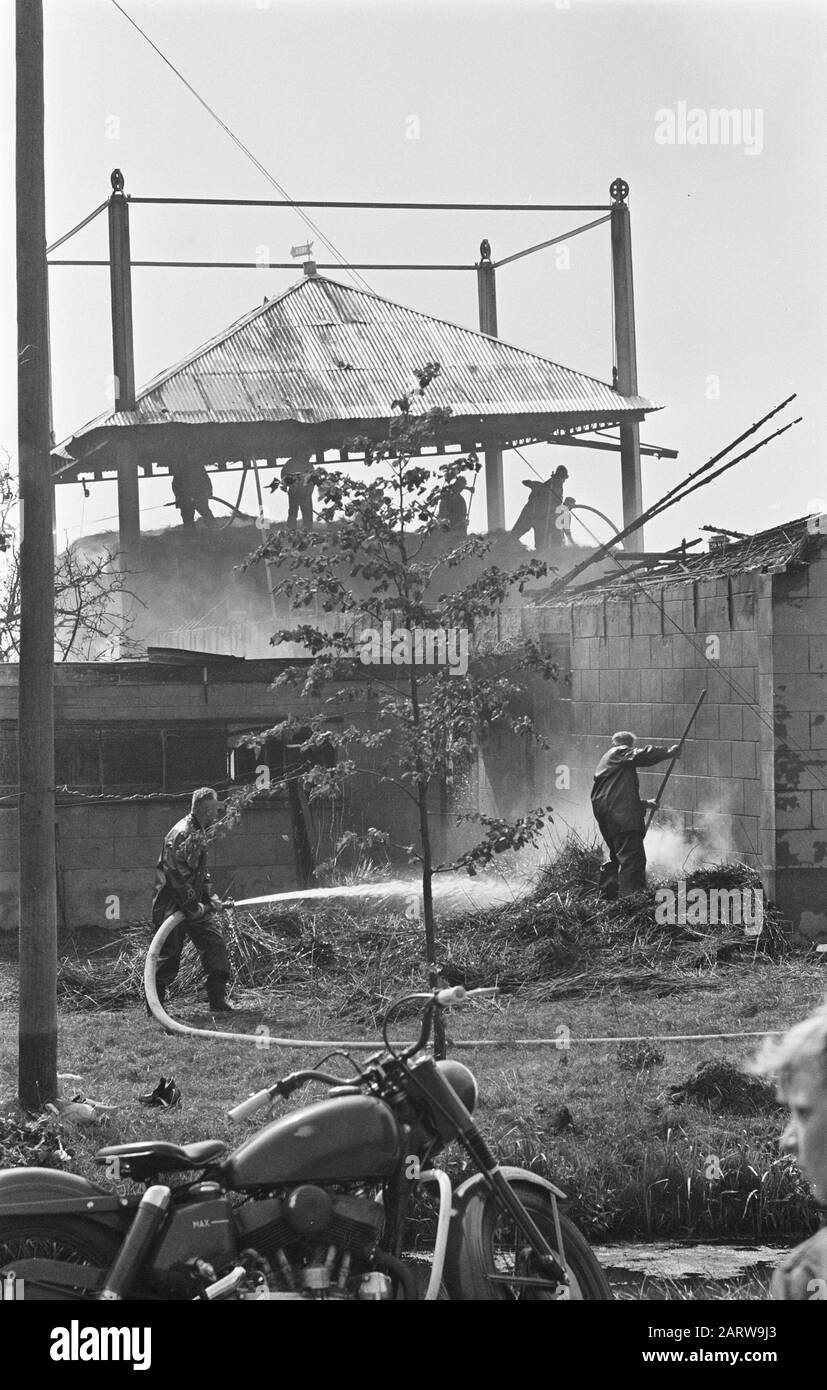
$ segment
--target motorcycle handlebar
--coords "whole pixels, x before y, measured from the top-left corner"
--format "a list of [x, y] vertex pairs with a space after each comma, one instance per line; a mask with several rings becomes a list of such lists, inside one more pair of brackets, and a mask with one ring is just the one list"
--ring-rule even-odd
[[246, 1119], [258, 1110], [271, 1102], [278, 1096], [286, 1099], [299, 1087], [311, 1081], [319, 1081], [331, 1086], [346, 1085], [358, 1080], [358, 1077], [350, 1078], [336, 1075], [315, 1069], [309, 1069], [290, 1074], [282, 1078], [272, 1086], [252, 1095], [231, 1110], [227, 1112], [229, 1120], [234, 1123]]
[[444, 988], [435, 993], [436, 1002], [443, 1007], [463, 1002], [468, 997], [468, 991], [462, 986], [454, 986], [456, 987]]
[[263, 1106], [270, 1103], [272, 1099], [271, 1092], [269, 1088], [252, 1095], [228, 1112], [228, 1119], [235, 1124], [247, 1118]]

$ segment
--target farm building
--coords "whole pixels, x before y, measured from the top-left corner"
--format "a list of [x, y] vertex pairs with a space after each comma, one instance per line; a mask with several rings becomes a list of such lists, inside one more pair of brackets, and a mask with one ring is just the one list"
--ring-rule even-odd
[[[760, 870], [767, 891], [799, 932], [827, 937], [827, 545], [818, 518], [803, 518], [739, 542], [600, 581], [560, 600], [533, 593], [502, 609], [499, 639], [534, 638], [557, 665], [557, 680], [529, 682], [524, 700], [551, 749], [503, 737], [483, 744], [459, 791], [443, 789], [433, 816], [438, 855], [449, 855], [462, 846], [452, 815], [458, 809], [510, 815], [542, 803], [553, 803], [558, 826], [589, 826], [588, 795], [594, 767], [615, 728], [631, 728], [641, 741], [672, 741], [680, 734], [701, 688], [709, 693], [666, 798], [689, 840], [701, 833], [720, 855], [744, 860]], [[303, 696], [270, 689], [285, 660], [249, 660], [183, 652], [140, 661], [59, 665], [56, 695], [58, 801], [57, 823], [60, 912], [67, 927], [113, 919], [113, 894], [122, 919], [146, 915], [154, 864], [163, 834], [185, 805], [187, 790], [206, 782], [226, 789], [253, 778], [263, 763], [275, 779], [296, 751], [264, 740], [259, 751], [241, 745], [244, 736], [315, 708]], [[356, 779], [347, 805], [332, 812], [284, 796], [254, 803], [213, 853], [216, 885], [238, 897], [305, 884], [342, 829], [375, 825], [403, 843], [410, 837], [409, 808], [397, 792]], [[0, 666], [0, 793], [13, 795], [16, 778], [17, 667]], [[0, 807], [2, 926], [16, 926], [17, 811], [9, 801]], [[349, 719], [371, 721], [370, 668], [356, 664]], [[654, 795], [656, 771], [640, 775], [644, 795]]]

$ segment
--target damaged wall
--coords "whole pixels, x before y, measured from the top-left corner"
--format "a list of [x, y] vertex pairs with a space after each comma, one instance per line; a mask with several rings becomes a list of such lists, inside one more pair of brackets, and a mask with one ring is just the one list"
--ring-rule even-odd
[[773, 711], [778, 745], [773, 763], [776, 822], [774, 837], [774, 893], [804, 933], [827, 937], [827, 554], [824, 546], [803, 572], [772, 576], [772, 627], [764, 641], [765, 660], [772, 665]]
[[[670, 824], [687, 846], [700, 837], [707, 859], [737, 858], [759, 869], [767, 891], [799, 931], [810, 936], [827, 936], [827, 546], [814, 543], [807, 563], [788, 572], [763, 573], [757, 568], [718, 577], [648, 585], [648, 594], [639, 586], [584, 595], [577, 601], [527, 607], [507, 614], [508, 632], [515, 638], [532, 637], [549, 651], [552, 643], [567, 644], [571, 654], [570, 692], [536, 689], [532, 715], [552, 747], [534, 757], [531, 804], [552, 803], [558, 828], [594, 832], [589, 800], [594, 768], [616, 729], [630, 728], [641, 742], [672, 743], [680, 736], [703, 687], [708, 693], [669, 785], [659, 825]], [[487, 776], [506, 804], [524, 773], [514, 740], [508, 740], [488, 759]], [[664, 765], [639, 774], [642, 796], [654, 796], [664, 770]]]
[[[689, 741], [670, 781], [668, 805], [680, 812], [688, 838], [701, 829], [713, 853], [733, 854], [758, 867], [761, 856], [759, 831], [762, 818], [758, 718], [747, 702], [757, 698], [757, 645], [755, 576], [665, 586], [659, 593], [663, 612], [643, 594], [596, 598], [573, 605], [570, 610], [541, 609], [540, 625], [569, 629], [572, 655], [571, 789], [574, 806], [586, 805], [595, 767], [615, 729], [631, 729], [640, 742], [673, 743], [680, 735], [704, 686], [708, 692]], [[642, 796], [654, 796], [663, 772], [663, 767], [639, 774]], [[704, 656], [708, 637], [716, 638], [720, 670]], [[566, 762], [565, 749], [559, 746], [560, 762]], [[671, 620], [676, 620], [687, 635], [678, 632]]]

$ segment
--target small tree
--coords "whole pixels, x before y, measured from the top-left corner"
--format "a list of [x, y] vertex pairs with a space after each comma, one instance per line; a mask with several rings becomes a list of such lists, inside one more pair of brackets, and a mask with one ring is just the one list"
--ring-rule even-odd
[[[452, 782], [457, 771], [474, 755], [479, 738], [499, 726], [545, 746], [528, 717], [512, 710], [520, 687], [514, 673], [534, 671], [548, 678], [557, 673], [532, 642], [511, 648], [512, 666], [477, 660], [473, 671], [426, 664], [421, 634], [463, 634], [481, 655], [485, 629], [510, 591], [547, 572], [546, 565], [531, 558], [507, 572], [492, 564], [481, 568], [472, 581], [452, 592], [439, 592], [439, 584], [468, 559], [485, 557], [492, 543], [482, 536], [452, 536], [444, 499], [455, 498], [463, 477], [481, 468], [475, 454], [439, 464], [419, 455], [424, 444], [439, 445], [447, 410], [413, 410], [441, 368], [432, 362], [416, 373], [418, 388], [393, 402], [387, 438], [379, 443], [356, 439], [372, 476], [363, 479], [324, 468], [313, 472], [320, 498], [318, 529], [273, 531], [247, 563], [270, 561], [274, 595], [288, 597], [294, 609], [317, 600], [324, 611], [349, 616], [351, 630], [329, 634], [306, 622], [277, 632], [271, 640], [301, 642], [313, 654], [310, 665], [290, 667], [273, 684], [302, 683], [304, 694], [318, 695], [360, 664], [354, 648], [356, 626], [363, 625], [360, 642], [373, 641], [390, 621], [406, 667], [404, 683], [383, 680], [373, 667], [369, 680], [376, 696], [376, 727], [367, 729], [350, 722], [331, 730], [329, 713], [320, 712], [300, 726], [290, 718], [267, 732], [294, 742], [301, 727], [300, 749], [309, 761], [297, 773], [310, 800], [340, 795], [348, 779], [358, 772], [399, 788], [416, 806], [418, 842], [403, 847], [409, 862], [420, 865], [427, 970], [431, 988], [438, 983], [438, 958], [432, 887], [434, 874], [463, 868], [472, 875], [500, 852], [536, 843], [552, 808], [531, 809], [512, 822], [469, 812], [462, 819], [479, 822], [485, 832], [477, 844], [449, 862], [435, 863], [429, 816], [435, 785]], [[351, 830], [344, 839], [361, 849], [376, 842], [378, 832], [372, 827], [364, 837]], [[341, 687], [326, 699], [342, 705], [350, 695]], [[335, 749], [336, 761], [317, 757], [322, 749]], [[437, 1050], [444, 1054], [444, 1038], [436, 1036]], [[373, 634], [364, 630], [365, 620], [374, 624]]]
[[[55, 559], [55, 652], [59, 660], [104, 660], [138, 648], [129, 635], [131, 620], [125, 610], [124, 600], [138, 601], [127, 586], [126, 577], [119, 567], [117, 553], [106, 550], [92, 556], [69, 547]], [[6, 460], [0, 468], [0, 635], [0, 662], [13, 661], [19, 659], [20, 609], [20, 561], [14, 514], [18, 504], [16, 484]]]

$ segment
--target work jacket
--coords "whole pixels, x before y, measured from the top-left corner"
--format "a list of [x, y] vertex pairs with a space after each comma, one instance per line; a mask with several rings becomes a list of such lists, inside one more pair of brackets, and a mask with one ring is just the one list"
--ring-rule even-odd
[[201, 908], [211, 908], [212, 885], [207, 868], [206, 834], [193, 814], [188, 814], [174, 825], [165, 837], [156, 868], [155, 889], [152, 910], [153, 923], [158, 927], [173, 911], [180, 910], [184, 912], [188, 920], [199, 920], [202, 915]]
[[643, 833], [645, 826], [645, 806], [640, 796], [637, 768], [654, 765], [671, 756], [669, 747], [656, 745], [634, 747], [613, 745], [601, 759], [596, 770], [591, 795], [592, 809], [602, 833], [611, 835], [630, 832]]

